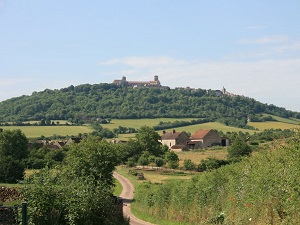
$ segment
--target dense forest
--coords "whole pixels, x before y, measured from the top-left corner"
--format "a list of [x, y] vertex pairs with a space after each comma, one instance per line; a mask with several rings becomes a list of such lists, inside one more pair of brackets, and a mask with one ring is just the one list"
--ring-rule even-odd
[[23, 96], [9, 99], [0, 103], [0, 122], [11, 122], [46, 119], [47, 120], [57, 120], [61, 119], [79, 123], [88, 121], [94, 118], [116, 118], [128, 119], [149, 118], [191, 118], [204, 119], [210, 121], [218, 121], [224, 124], [245, 128], [248, 116], [258, 121], [273, 119], [264, 115], [264, 113], [287, 118], [293, 117], [300, 118], [300, 113], [289, 111], [283, 108], [272, 105], [263, 104], [251, 98], [239, 96], [234, 96], [224, 95], [218, 96], [215, 91], [200, 89], [185, 89], [133, 88], [111, 84], [102, 83], [100, 84], [85, 84], [77, 86], [72, 85], [66, 88], [52, 90], [48, 89], [40, 92], [35, 92], [29, 96]]

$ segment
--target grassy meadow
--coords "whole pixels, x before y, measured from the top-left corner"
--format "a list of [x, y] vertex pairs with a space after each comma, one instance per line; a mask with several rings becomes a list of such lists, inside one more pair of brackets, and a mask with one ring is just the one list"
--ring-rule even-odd
[[194, 118], [156, 118], [152, 119], [112, 119], [110, 123], [111, 124], [102, 124], [103, 127], [111, 130], [120, 126], [125, 127], [129, 127], [133, 128], [138, 129], [142, 126], [148, 126], [152, 127], [158, 125], [160, 121], [165, 122], [186, 121], [190, 121], [196, 119]]
[[167, 173], [163, 173], [163, 170], [150, 170], [152, 169], [137, 170], [137, 172], [141, 172], [144, 174], [145, 180], [140, 180], [135, 176], [129, 174], [129, 170], [133, 170], [126, 166], [118, 166], [115, 171], [120, 174], [128, 178], [135, 186], [142, 183], [146, 181], [148, 181], [152, 183], [164, 183], [169, 180], [179, 179], [182, 180], [189, 180], [192, 176], [196, 174], [196, 172], [191, 173], [183, 170], [178, 173], [170, 173], [173, 172]]
[[[110, 124], [103, 124], [102, 126], [111, 130], [120, 126], [125, 127], [131, 127], [137, 129], [141, 127], [142, 126], [153, 126], [158, 125], [160, 121], [167, 122], [173, 122], [177, 120], [181, 121], [190, 121], [193, 119], [191, 118], [187, 118], [185, 119], [181, 118], [177, 119], [171, 118], [159, 118], [157, 119], [146, 119], [130, 120], [132, 119], [126, 120], [112, 120]], [[178, 127], [174, 128], [176, 131], [184, 131], [192, 134], [196, 131], [200, 129], [215, 129], [221, 131], [225, 132], [223, 133], [230, 132], [237, 132], [241, 131], [245, 133], [246, 132], [247, 132], [251, 134], [258, 131], [253, 130], [245, 129], [234, 127], [227, 126], [218, 122], [207, 122], [209, 123], [198, 124], [187, 126]], [[135, 134], [131, 133], [133, 134], [119, 134], [118, 139], [125, 139], [134, 138]], [[174, 129], [165, 129], [165, 131], [170, 132]], [[162, 130], [160, 130], [156, 131], [160, 134], [162, 133]]]
[[260, 131], [262, 131], [266, 129], [280, 129], [284, 130], [285, 129], [292, 129], [299, 128], [300, 126], [295, 124], [282, 122], [272, 121], [267, 121], [265, 122], [249, 122], [248, 125], [252, 126], [259, 130]]
[[207, 159], [210, 157], [214, 157], [218, 159], [227, 159], [227, 148], [225, 147], [219, 147], [218, 149], [210, 148], [204, 150], [198, 151], [190, 151], [176, 152], [179, 158], [179, 164], [181, 168], [183, 166], [183, 162], [185, 159], [189, 159], [193, 162], [197, 164], [198, 164], [202, 161], [201, 160]]
[[1, 126], [2, 129], [7, 130], [19, 129], [29, 138], [34, 138], [42, 136], [42, 135], [46, 137], [53, 136], [53, 135], [70, 136], [74, 135], [75, 136], [79, 134], [77, 133], [89, 133], [93, 131], [93, 129], [88, 126]]
[[292, 118], [287, 119], [289, 118], [283, 118], [281, 117], [268, 114], [263, 114], [266, 116], [272, 116], [273, 118], [279, 122], [287, 123], [292, 124], [299, 125], [300, 123], [300, 119]]
[[[223, 124], [216, 122], [211, 122], [186, 126], [179, 127], [173, 128], [177, 131], [184, 131], [188, 133], [192, 134], [199, 129], [214, 129], [225, 132], [237, 132], [241, 131], [245, 133], [247, 132], [251, 134], [268, 129], [293, 129], [300, 126], [300, 120], [294, 119], [287, 119], [279, 117], [271, 116], [278, 121], [256, 122], [250, 122], [247, 124], [256, 128], [256, 130], [243, 129], [241, 128], [227, 126]], [[78, 135], [78, 133], [89, 133], [93, 131], [93, 129], [87, 125], [81, 126], [75, 126], [70, 126], [1, 126], [1, 128], [6, 129], [19, 129], [23, 131], [27, 137], [32, 138], [43, 136], [49, 137], [54, 135], [54, 134], [58, 135], [67, 136]], [[157, 118], [153, 119], [112, 119], [110, 124], [102, 124], [102, 127], [107, 128], [111, 130], [120, 126], [125, 127], [129, 127], [133, 128], [138, 129], [142, 126], [148, 126], [152, 127], [157, 125], [161, 122], [188, 121], [195, 119], [196, 118]], [[135, 134], [133, 133], [131, 134], [120, 134], [117, 138], [125, 140], [130, 138], [134, 138]], [[53, 121], [56, 123], [57, 122], [62, 125], [66, 123], [65, 119], [60, 121]], [[25, 122], [34, 123], [39, 121], [27, 121]], [[167, 133], [174, 129], [166, 129]], [[160, 134], [163, 132], [160, 130], [156, 131]]]

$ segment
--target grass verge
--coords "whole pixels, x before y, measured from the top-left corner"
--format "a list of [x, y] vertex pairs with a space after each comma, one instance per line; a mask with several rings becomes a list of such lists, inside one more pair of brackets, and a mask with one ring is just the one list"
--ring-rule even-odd
[[[139, 187], [142, 183], [147, 182], [153, 183], [156, 182], [156, 183], [165, 182], [169, 180], [178, 179], [190, 179], [192, 176], [192, 174], [184, 173], [187, 175], [183, 177], [181, 172], [178, 176], [177, 176], [173, 174], [170, 175], [166, 174], [160, 172], [162, 171], [147, 171], [143, 170], [140, 172], [143, 172], [145, 176], [146, 180], [138, 180], [136, 176], [131, 175], [128, 173], [129, 169], [128, 167], [122, 166], [118, 166], [116, 170], [116, 172], [117, 172], [125, 177], [131, 181], [135, 188], [135, 190], [136, 194], [139, 190]], [[138, 218], [142, 220], [146, 221], [159, 225], [192, 225], [194, 224], [180, 222], [164, 220], [163, 219], [155, 218], [147, 212], [141, 207], [139, 207], [138, 202], [133, 201], [131, 205], [131, 210], [134, 215]]]

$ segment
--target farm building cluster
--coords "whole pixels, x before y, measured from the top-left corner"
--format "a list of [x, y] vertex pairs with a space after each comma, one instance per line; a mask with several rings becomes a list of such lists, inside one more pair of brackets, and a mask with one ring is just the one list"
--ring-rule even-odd
[[[230, 142], [228, 138], [220, 137], [212, 128], [207, 130], [198, 130], [190, 136], [184, 131], [179, 131], [173, 130], [170, 132], [163, 131], [159, 141], [164, 145], [168, 146], [169, 150], [174, 151], [184, 151], [215, 146], [228, 146]], [[64, 141], [54, 141], [42, 140], [34, 143], [30, 143], [30, 148], [34, 145], [39, 148], [44, 146], [51, 149], [60, 149], [69, 144], [74, 143], [78, 143], [83, 139], [79, 138], [75, 138], [73, 137]], [[114, 143], [123, 143], [127, 141], [121, 140], [116, 141], [115, 139], [107, 141]]]
[[40, 140], [33, 143], [29, 143], [29, 148], [38, 147], [36, 148], [46, 147], [50, 149], [61, 149], [65, 146], [67, 146], [73, 143], [81, 143], [79, 142], [83, 139], [81, 138], [76, 137], [72, 137], [67, 140], [63, 141], [58, 141]]
[[177, 132], [173, 129], [172, 132], [167, 132], [163, 131], [160, 142], [165, 145], [169, 147], [169, 150], [176, 151], [183, 151], [196, 149], [215, 146], [215, 145], [222, 146], [228, 146], [229, 144], [229, 139], [224, 137], [220, 137], [214, 130], [210, 129], [206, 130], [198, 130], [193, 134], [190, 136], [185, 132], [183, 131]]

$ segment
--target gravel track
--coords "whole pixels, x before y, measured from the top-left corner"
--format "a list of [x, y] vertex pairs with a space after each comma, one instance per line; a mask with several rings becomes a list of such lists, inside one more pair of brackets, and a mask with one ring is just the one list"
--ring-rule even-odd
[[121, 197], [123, 200], [123, 210], [124, 216], [129, 217], [130, 219], [130, 225], [156, 225], [151, 223], [143, 221], [134, 216], [131, 212], [131, 203], [133, 199], [134, 195], [134, 187], [130, 181], [128, 179], [121, 175], [115, 172], [114, 171], [113, 175], [121, 184], [123, 188], [122, 192], [119, 197]]

